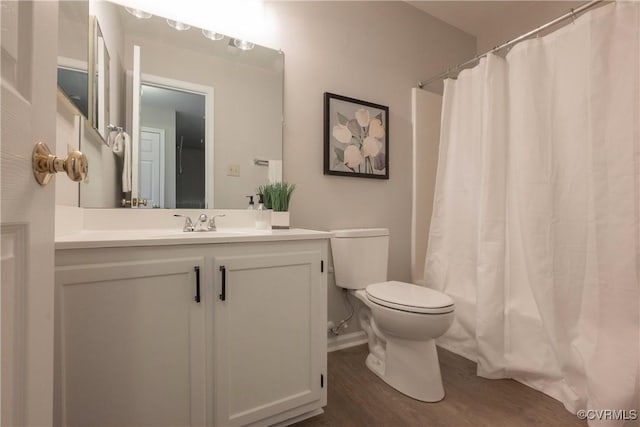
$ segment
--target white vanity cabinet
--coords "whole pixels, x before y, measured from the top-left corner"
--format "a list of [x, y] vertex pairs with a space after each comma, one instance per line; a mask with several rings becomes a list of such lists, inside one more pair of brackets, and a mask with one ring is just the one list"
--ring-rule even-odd
[[102, 247], [94, 242], [88, 249], [67, 242], [56, 249], [55, 416], [57, 424], [68, 426], [194, 425], [219, 427], [285, 425], [321, 412], [326, 403], [326, 262], [328, 241], [326, 236], [307, 239], [256, 241], [169, 245], [137, 242], [135, 247]]
[[196, 301], [199, 270], [204, 268], [204, 258], [179, 258], [166, 256], [157, 260], [120, 261], [81, 265], [59, 266], [56, 270], [56, 354], [57, 382], [56, 404], [60, 404], [59, 423], [68, 426], [125, 426], [142, 425], [165, 426], [200, 426], [205, 424], [205, 312], [202, 303]]
[[217, 344], [214, 348], [215, 366], [214, 374], [215, 426], [243, 426], [258, 422], [264, 426], [283, 419], [289, 409], [313, 405], [321, 400], [325, 374], [326, 342], [318, 337], [325, 335], [326, 310], [323, 304], [318, 304], [325, 296], [326, 288], [321, 284], [323, 263], [321, 251], [287, 252], [283, 249], [266, 255], [245, 255], [216, 258], [214, 266], [217, 282], [213, 326]]

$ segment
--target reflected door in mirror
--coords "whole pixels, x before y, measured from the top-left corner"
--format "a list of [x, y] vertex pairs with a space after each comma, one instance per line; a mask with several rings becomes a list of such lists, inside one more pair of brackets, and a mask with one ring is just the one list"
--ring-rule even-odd
[[[206, 175], [212, 172], [213, 165], [207, 166], [205, 161], [207, 150], [211, 150], [212, 142], [207, 134], [207, 98], [213, 98], [213, 91], [203, 87], [199, 88], [186, 82], [161, 79], [154, 83], [154, 77], [146, 75], [141, 89], [140, 118], [141, 130], [139, 156], [139, 167], [134, 169], [134, 173], [138, 173], [141, 199], [155, 200], [148, 203], [148, 207], [155, 205], [162, 208], [205, 208], [209, 206], [206, 196]], [[163, 134], [162, 143], [152, 143], [153, 132]], [[202, 93], [195, 93], [198, 88]]]
[[142, 127], [141, 131], [140, 146], [140, 199], [147, 199], [147, 208], [157, 208], [164, 207], [164, 172], [165, 130], [161, 129]]

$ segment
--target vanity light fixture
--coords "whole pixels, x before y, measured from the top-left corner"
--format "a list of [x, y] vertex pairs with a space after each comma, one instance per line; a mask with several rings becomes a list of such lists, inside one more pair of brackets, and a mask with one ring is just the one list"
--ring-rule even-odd
[[235, 46], [240, 49], [246, 51], [253, 49], [255, 45], [251, 42], [244, 40], [238, 39], [234, 39], [233, 42], [234, 46]]
[[168, 25], [178, 31], [185, 31], [190, 29], [191, 27], [190, 25], [177, 21], [169, 19], [166, 20], [166, 21]]
[[216, 41], [222, 40], [224, 38], [224, 34], [218, 33], [214, 31], [203, 29], [202, 28], [202, 32], [203, 36], [211, 40]]
[[148, 19], [152, 17], [153, 15], [140, 9], [133, 8], [129, 7], [125, 7], [126, 11], [135, 17], [139, 19]]

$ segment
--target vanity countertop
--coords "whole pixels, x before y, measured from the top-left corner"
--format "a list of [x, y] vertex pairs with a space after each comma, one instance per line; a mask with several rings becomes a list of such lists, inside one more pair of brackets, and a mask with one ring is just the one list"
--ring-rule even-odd
[[156, 229], [122, 230], [87, 230], [56, 236], [55, 241], [56, 250], [118, 247], [147, 246], [163, 246], [193, 244], [211, 244], [303, 240], [326, 239], [330, 238], [332, 234], [328, 232], [300, 229], [266, 230], [260, 230], [244, 228], [235, 229], [220, 229], [214, 232], [184, 232], [180, 230]]

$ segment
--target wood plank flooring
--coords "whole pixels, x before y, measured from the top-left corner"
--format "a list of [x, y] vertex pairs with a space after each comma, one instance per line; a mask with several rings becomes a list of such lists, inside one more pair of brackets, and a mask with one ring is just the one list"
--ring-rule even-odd
[[541, 393], [513, 380], [489, 380], [476, 376], [476, 364], [444, 349], [438, 349], [446, 397], [442, 402], [428, 403], [417, 401], [398, 392], [386, 384], [365, 367], [365, 359], [368, 353], [366, 345], [329, 353], [328, 366], [328, 403], [324, 414], [295, 424], [300, 427], [338, 426], [353, 427], [390, 427], [435, 426], [473, 427], [586, 426], [586, 422], [578, 420], [576, 416], [568, 412], [561, 403]]

